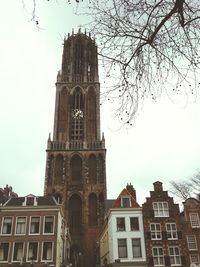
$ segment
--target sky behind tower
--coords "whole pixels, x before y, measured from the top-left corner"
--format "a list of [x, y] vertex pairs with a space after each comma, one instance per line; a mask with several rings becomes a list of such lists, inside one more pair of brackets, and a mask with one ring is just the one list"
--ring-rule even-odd
[[[36, 27], [34, 23], [30, 21], [32, 0], [24, 1], [27, 6], [23, 6], [23, 1], [6, 0], [1, 2], [0, 31], [1, 35], [0, 50], [0, 111], [1, 131], [0, 146], [1, 150], [0, 187], [4, 187], [7, 184], [11, 185], [16, 193], [23, 196], [31, 193], [37, 195], [42, 195], [44, 182], [46, 154], [45, 152], [48, 135], [53, 129], [55, 90], [55, 85], [57, 73], [61, 66], [63, 42], [64, 36], [72, 32], [72, 27], [76, 33], [79, 27], [88, 21], [88, 17], [75, 15], [73, 11], [75, 4], [69, 4], [62, 0], [58, 1], [38, 1], [36, 7], [40, 29]], [[193, 175], [200, 166], [200, 125], [199, 121], [200, 115], [200, 102], [188, 97], [182, 96], [172, 101], [165, 95], [156, 102], [146, 100], [143, 107], [139, 112], [131, 129], [120, 128], [113, 113], [113, 105], [105, 101], [101, 106], [101, 131], [105, 134], [107, 153], [107, 189], [109, 198], [116, 198], [127, 183], [132, 183], [136, 190], [139, 203], [143, 202], [153, 188], [152, 183], [158, 180], [163, 182], [164, 189], [168, 189], [168, 181], [173, 180], [186, 179]], [[100, 82], [104, 81], [100, 77]]]

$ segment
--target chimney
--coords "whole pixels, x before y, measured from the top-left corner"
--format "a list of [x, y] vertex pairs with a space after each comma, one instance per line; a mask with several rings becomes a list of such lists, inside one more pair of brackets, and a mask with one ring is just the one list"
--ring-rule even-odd
[[131, 183], [129, 185], [128, 182], [126, 188], [128, 192], [132, 195], [132, 196], [136, 201], [136, 192]]

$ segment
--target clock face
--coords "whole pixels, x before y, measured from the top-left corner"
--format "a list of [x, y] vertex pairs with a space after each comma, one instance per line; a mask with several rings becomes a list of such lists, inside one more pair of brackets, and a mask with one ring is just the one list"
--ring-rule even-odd
[[83, 111], [79, 109], [76, 109], [72, 110], [72, 118], [77, 119], [82, 119], [83, 117]]

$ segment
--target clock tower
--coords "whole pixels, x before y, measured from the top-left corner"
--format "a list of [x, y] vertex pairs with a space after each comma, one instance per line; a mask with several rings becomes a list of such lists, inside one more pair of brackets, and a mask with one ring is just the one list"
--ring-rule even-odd
[[106, 193], [106, 177], [105, 160], [106, 154], [104, 137], [100, 131], [100, 87], [98, 73], [97, 47], [94, 40], [89, 36], [80, 32], [68, 36], [64, 41], [61, 71], [58, 72], [56, 84], [56, 92], [55, 109], [53, 138], [49, 137], [47, 147], [47, 153], [46, 170], [44, 191], [45, 195], [54, 195], [58, 202], [62, 204], [64, 208], [65, 219], [68, 225], [71, 238], [71, 246], [68, 252], [68, 261], [72, 266], [93, 267], [98, 263], [98, 237], [100, 229], [103, 223], [105, 209]]

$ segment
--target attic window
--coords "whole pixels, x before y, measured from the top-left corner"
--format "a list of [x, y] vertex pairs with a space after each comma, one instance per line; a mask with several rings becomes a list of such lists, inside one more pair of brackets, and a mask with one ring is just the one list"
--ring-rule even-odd
[[131, 207], [130, 202], [130, 197], [121, 197], [121, 207], [126, 208], [130, 208]]
[[33, 206], [34, 204], [34, 197], [27, 197], [26, 204], [28, 206]]

